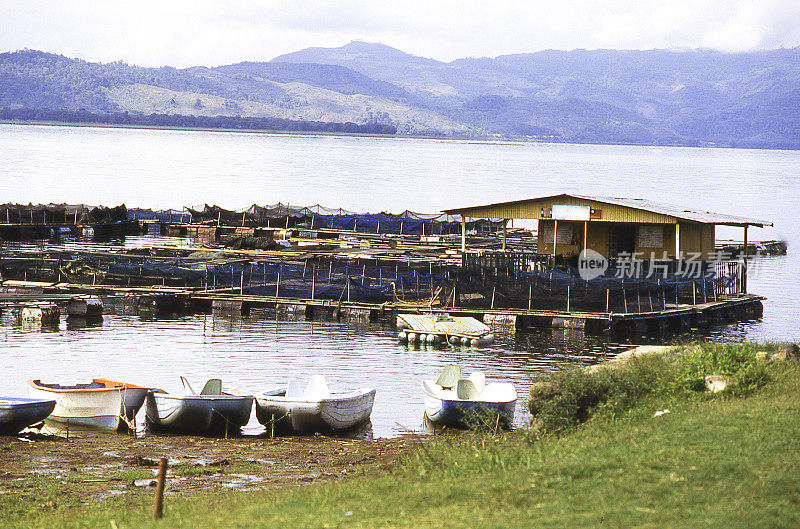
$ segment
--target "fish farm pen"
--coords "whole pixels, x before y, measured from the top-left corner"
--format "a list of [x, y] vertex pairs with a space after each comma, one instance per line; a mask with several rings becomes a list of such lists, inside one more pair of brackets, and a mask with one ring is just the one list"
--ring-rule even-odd
[[[109, 237], [137, 234], [158, 234], [158, 243], [134, 248], [110, 247], [105, 250], [7, 244], [0, 244], [0, 303], [16, 307], [35, 302], [65, 303], [74, 296], [100, 295], [129, 301], [139, 309], [152, 312], [221, 311], [234, 315], [247, 313], [251, 307], [264, 306], [303, 318], [348, 318], [395, 321], [400, 313], [444, 313], [473, 316], [488, 324], [579, 329], [589, 333], [612, 332], [646, 334], [683, 330], [689, 327], [762, 317], [762, 297], [746, 293], [747, 257], [755, 243], [723, 243], [732, 248], [726, 261], [700, 260], [695, 278], [681, 274], [682, 261], [666, 254], [661, 261], [640, 261], [637, 277], [628, 277], [623, 254], [608, 257], [608, 268], [601, 276], [582, 279], [576, 257], [561, 245], [591, 246], [591, 228], [578, 226], [567, 239], [558, 225], [554, 228], [541, 221], [538, 234], [522, 229], [507, 229], [508, 216], [494, 212], [482, 219], [476, 212], [365, 214], [318, 206], [296, 207], [279, 204], [233, 211], [214, 206], [161, 211], [77, 206], [0, 206], [0, 215], [7, 214], [0, 235], [4, 241], [42, 238], [91, 237], [100, 242]], [[614, 243], [622, 249], [626, 243], [612, 232]], [[681, 228], [690, 242], [691, 226]], [[170, 237], [182, 237], [179, 243], [169, 244]], [[677, 246], [677, 232], [670, 244]]]

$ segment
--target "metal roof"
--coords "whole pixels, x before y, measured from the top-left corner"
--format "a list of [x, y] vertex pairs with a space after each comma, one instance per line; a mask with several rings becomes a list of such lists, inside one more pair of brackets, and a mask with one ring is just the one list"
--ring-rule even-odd
[[469, 216], [468, 211], [472, 209], [500, 206], [507, 206], [542, 200], [564, 197], [568, 197], [610, 204], [642, 210], [674, 217], [678, 219], [705, 224], [736, 226], [745, 226], [749, 225], [758, 227], [773, 226], [771, 222], [763, 220], [704, 211], [688, 209], [675, 206], [656, 203], [648, 200], [637, 198], [607, 197], [570, 194], [561, 194], [483, 205], [479, 205], [443, 210], [447, 214], [451, 215], [458, 214], [465, 214]]

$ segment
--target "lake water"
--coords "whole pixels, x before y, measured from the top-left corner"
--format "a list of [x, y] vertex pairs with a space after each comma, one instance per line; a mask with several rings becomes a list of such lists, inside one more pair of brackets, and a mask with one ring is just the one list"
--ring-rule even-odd
[[[567, 192], [603, 196], [637, 197], [694, 208], [759, 218], [774, 222], [775, 228], [749, 230], [751, 239], [787, 239], [790, 255], [755, 260], [748, 289], [768, 297], [762, 321], [719, 326], [694, 336], [720, 340], [800, 339], [797, 322], [800, 283], [794, 273], [800, 268], [795, 246], [800, 240], [796, 214], [800, 200], [800, 152], [786, 151], [474, 142], [415, 139], [369, 138], [0, 125], [0, 178], [5, 202], [58, 202], [169, 208], [215, 204], [231, 209], [281, 202], [297, 205], [319, 204], [359, 211], [437, 211], [446, 208]], [[178, 391], [181, 373], [200, 384], [205, 377], [220, 376], [227, 386], [253, 391], [318, 372], [330, 375], [332, 385], [351, 387], [367, 385], [379, 388], [373, 414], [373, 434], [385, 437], [420, 428], [422, 411], [421, 378], [435, 378], [443, 365], [454, 363], [514, 382], [523, 398], [531, 374], [556, 370], [572, 363], [589, 364], [628, 346], [613, 339], [556, 331], [516, 332], [512, 329], [497, 329], [497, 341], [487, 348], [446, 350], [410, 348], [396, 344], [395, 329], [377, 324], [278, 321], [272, 313], [255, 311], [244, 320], [204, 314], [150, 321], [111, 307], [100, 326], [72, 329], [63, 321], [58, 329], [44, 332], [22, 329], [7, 310], [0, 320], [0, 382], [9, 394], [26, 394], [25, 379], [34, 378], [64, 381], [103, 375]], [[718, 229], [718, 237], [741, 238], [741, 230]], [[518, 402], [518, 422], [524, 421], [524, 400]], [[144, 238], [126, 240], [125, 245], [147, 244]]]

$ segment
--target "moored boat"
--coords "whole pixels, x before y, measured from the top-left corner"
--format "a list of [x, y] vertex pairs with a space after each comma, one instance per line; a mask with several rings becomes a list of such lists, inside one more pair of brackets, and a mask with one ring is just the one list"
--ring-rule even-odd
[[437, 380], [423, 380], [422, 385], [426, 417], [434, 424], [455, 427], [472, 427], [478, 421], [487, 419], [480, 414], [495, 414], [499, 426], [510, 427], [514, 416], [517, 394], [512, 384], [500, 382], [486, 384], [484, 374], [479, 371], [474, 372], [467, 378], [463, 378], [460, 366], [450, 365], [445, 367]]
[[186, 394], [172, 394], [159, 390], [153, 390], [148, 394], [146, 404], [146, 422], [149, 430], [180, 434], [213, 435], [228, 435], [238, 433], [250, 418], [253, 401], [253, 395], [235, 395], [223, 392], [221, 379], [210, 379], [199, 394], [195, 393], [185, 378], [181, 377]]
[[44, 420], [53, 410], [56, 404], [55, 400], [51, 400], [16, 397], [8, 397], [0, 396], [0, 435], [13, 435], [30, 426]]
[[313, 374], [304, 392], [296, 380], [289, 380], [286, 389], [269, 391], [256, 396], [256, 416], [260, 423], [278, 430], [298, 434], [339, 432], [350, 429], [367, 422], [371, 414], [376, 390], [371, 388], [363, 388], [341, 393], [330, 393], [325, 376]]
[[141, 407], [148, 392], [149, 388], [125, 382], [119, 382], [95, 377], [90, 383], [66, 385], [51, 383], [44, 383], [37, 379], [28, 381], [30, 397], [55, 400], [57, 404], [47, 420], [70, 425], [102, 428], [122, 431], [135, 428], [135, 415]]

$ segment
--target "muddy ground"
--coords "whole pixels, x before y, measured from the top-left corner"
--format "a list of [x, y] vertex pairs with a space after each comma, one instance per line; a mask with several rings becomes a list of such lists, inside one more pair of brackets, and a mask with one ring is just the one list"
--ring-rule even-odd
[[420, 441], [420, 437], [410, 436], [395, 439], [365, 440], [324, 437], [280, 437], [276, 438], [244, 436], [226, 439], [182, 436], [158, 436], [134, 437], [130, 435], [87, 431], [71, 434], [69, 439], [49, 435], [29, 434], [13, 437], [0, 437], [0, 503], [4, 494], [27, 495], [35, 496], [42, 487], [55, 486], [72, 501], [82, 502], [110, 497], [154, 487], [159, 458], [167, 458], [169, 463], [166, 486], [167, 494], [226, 488], [253, 490], [289, 484], [338, 479], [374, 468], [388, 467]]

